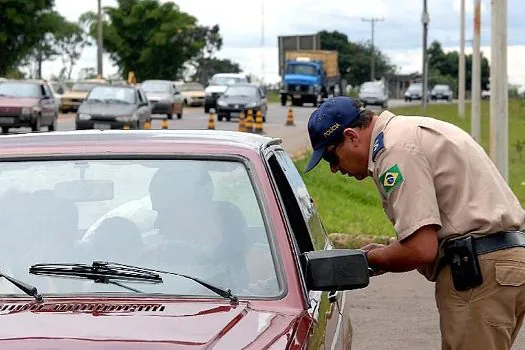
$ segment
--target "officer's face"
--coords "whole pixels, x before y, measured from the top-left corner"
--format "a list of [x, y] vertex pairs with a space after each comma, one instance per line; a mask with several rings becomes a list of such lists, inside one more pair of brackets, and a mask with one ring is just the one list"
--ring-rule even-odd
[[331, 170], [334, 173], [341, 172], [341, 174], [356, 178], [358, 180], [362, 180], [368, 176], [368, 172], [367, 168], [368, 164], [368, 147], [357, 131], [353, 129], [347, 129], [345, 132], [345, 136], [339, 144], [327, 147], [325, 158], [330, 164]]

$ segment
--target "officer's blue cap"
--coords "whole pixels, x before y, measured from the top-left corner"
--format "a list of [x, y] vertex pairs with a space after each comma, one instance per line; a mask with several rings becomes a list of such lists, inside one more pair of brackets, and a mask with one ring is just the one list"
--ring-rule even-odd
[[308, 123], [308, 130], [313, 152], [305, 172], [312, 170], [322, 159], [327, 146], [338, 144], [343, 137], [344, 130], [356, 120], [364, 108], [360, 107], [357, 101], [350, 97], [344, 96], [337, 96], [328, 99], [317, 109], [310, 115]]

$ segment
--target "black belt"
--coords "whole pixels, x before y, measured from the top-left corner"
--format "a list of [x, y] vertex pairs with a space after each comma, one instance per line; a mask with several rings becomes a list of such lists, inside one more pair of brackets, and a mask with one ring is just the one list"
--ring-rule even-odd
[[474, 239], [476, 252], [479, 255], [490, 253], [496, 251], [503, 250], [516, 247], [525, 247], [525, 233], [518, 231], [506, 231], [479, 237]]

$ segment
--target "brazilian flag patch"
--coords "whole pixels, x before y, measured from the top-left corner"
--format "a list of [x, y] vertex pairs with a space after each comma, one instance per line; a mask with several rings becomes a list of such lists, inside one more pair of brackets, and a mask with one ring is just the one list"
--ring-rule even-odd
[[387, 170], [379, 177], [379, 181], [382, 186], [387, 194], [389, 193], [399, 186], [404, 180], [403, 176], [397, 164], [396, 164]]

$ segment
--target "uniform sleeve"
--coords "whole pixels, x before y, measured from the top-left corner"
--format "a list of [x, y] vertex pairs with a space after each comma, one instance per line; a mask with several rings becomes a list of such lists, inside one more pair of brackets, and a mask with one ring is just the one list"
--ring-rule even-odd
[[385, 151], [376, 164], [374, 172], [374, 179], [383, 199], [383, 206], [386, 214], [394, 226], [400, 241], [406, 238], [422, 227], [428, 225], [437, 225], [441, 227], [440, 213], [435, 191], [432, 172], [426, 157], [408, 145], [391, 148]]

